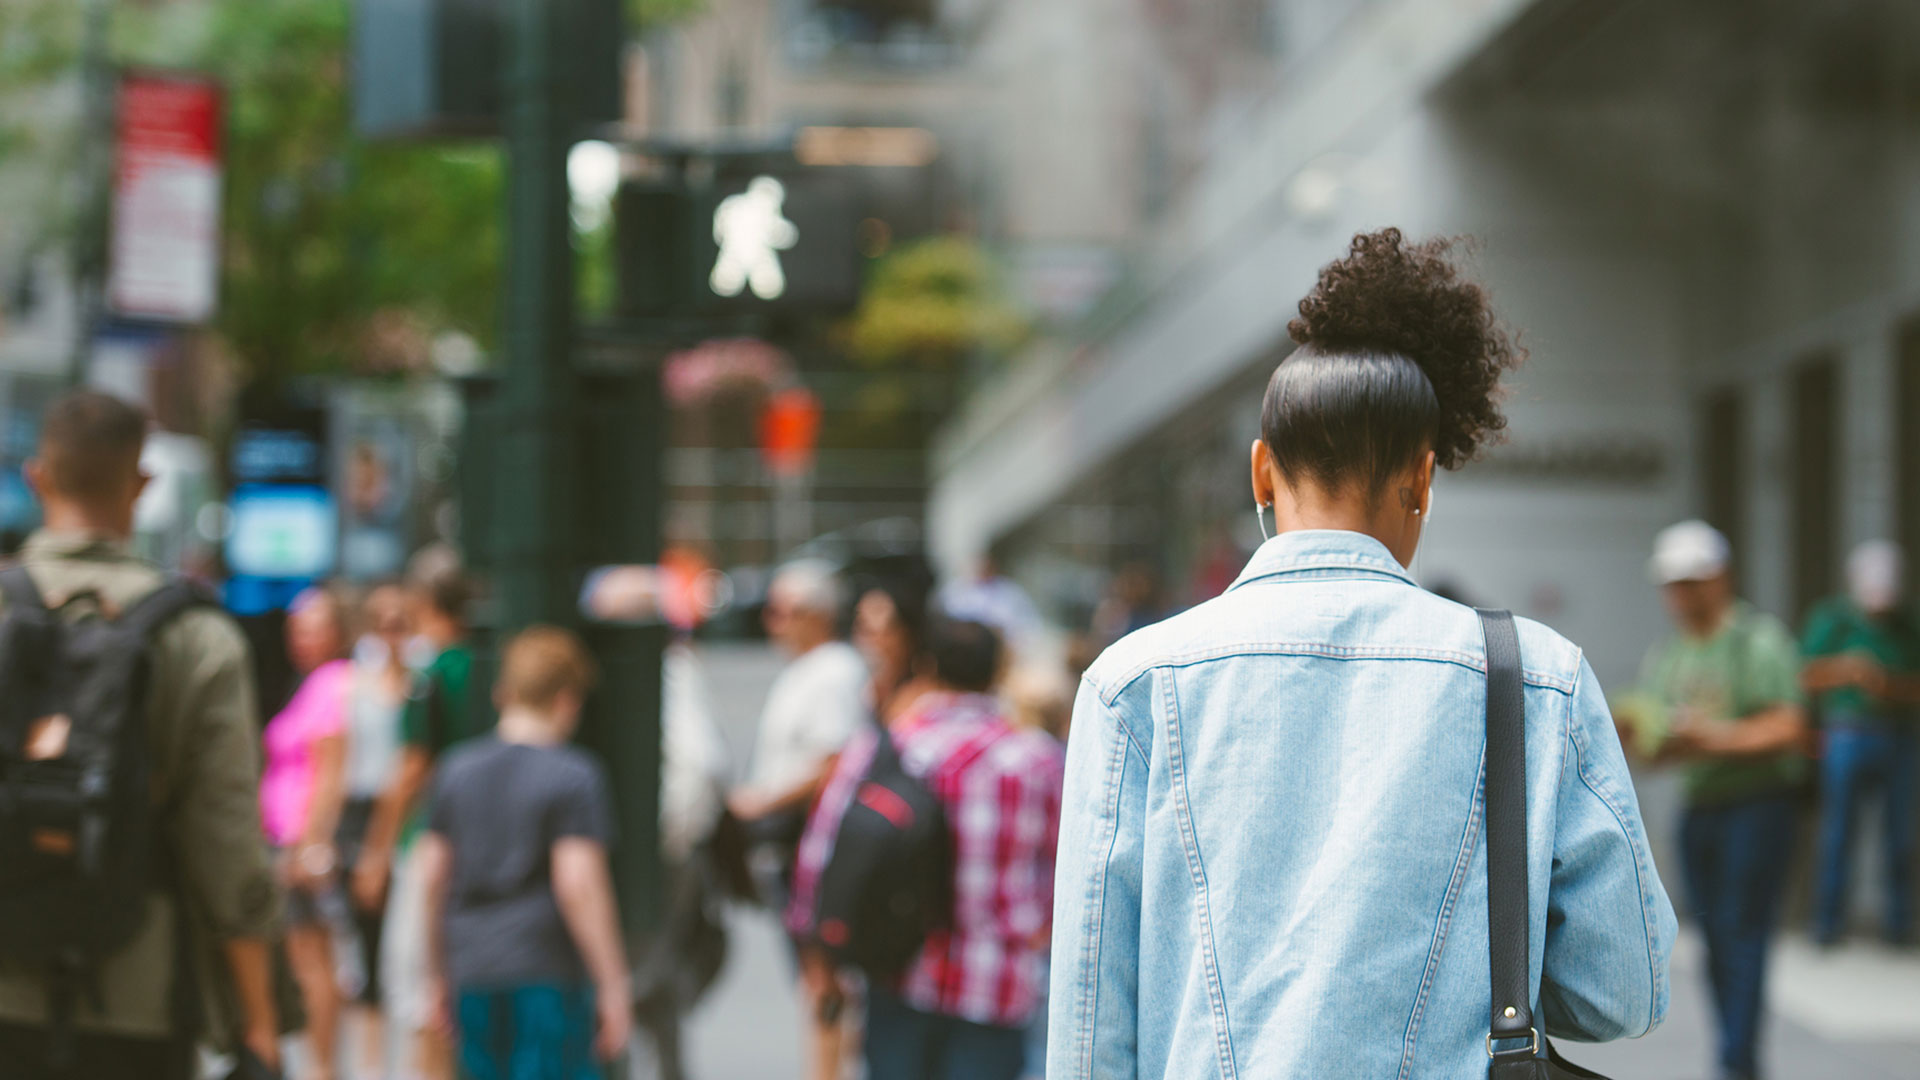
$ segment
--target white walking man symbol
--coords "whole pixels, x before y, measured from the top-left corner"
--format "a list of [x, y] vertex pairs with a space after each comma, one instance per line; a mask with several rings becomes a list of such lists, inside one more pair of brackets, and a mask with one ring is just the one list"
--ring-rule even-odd
[[720, 249], [709, 280], [713, 292], [723, 297], [736, 297], [747, 287], [762, 300], [775, 300], [785, 291], [786, 280], [778, 252], [794, 247], [799, 237], [797, 225], [783, 216], [785, 186], [773, 177], [763, 176], [751, 180], [746, 191], [721, 200], [713, 218], [713, 236]]

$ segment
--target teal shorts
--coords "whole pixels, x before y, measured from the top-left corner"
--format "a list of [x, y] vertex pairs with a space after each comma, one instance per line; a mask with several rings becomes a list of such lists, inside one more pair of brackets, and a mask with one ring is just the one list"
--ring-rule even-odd
[[602, 1074], [592, 1052], [597, 1018], [592, 991], [584, 986], [532, 985], [498, 990], [460, 992], [457, 1001], [460, 1064], [467, 1080], [600, 1080]]

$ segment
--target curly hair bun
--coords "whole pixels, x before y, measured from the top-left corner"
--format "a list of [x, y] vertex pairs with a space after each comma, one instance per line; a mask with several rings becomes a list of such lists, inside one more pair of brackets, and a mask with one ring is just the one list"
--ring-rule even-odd
[[1402, 356], [1416, 364], [1430, 380], [1440, 409], [1433, 449], [1439, 466], [1452, 469], [1468, 461], [1507, 424], [1498, 404], [1501, 374], [1522, 362], [1524, 353], [1495, 320], [1487, 291], [1478, 283], [1464, 279], [1448, 256], [1455, 244], [1447, 238], [1408, 243], [1397, 228], [1355, 235], [1347, 255], [1323, 268], [1313, 289], [1299, 304], [1299, 317], [1289, 321], [1289, 335], [1319, 355], [1382, 354]]

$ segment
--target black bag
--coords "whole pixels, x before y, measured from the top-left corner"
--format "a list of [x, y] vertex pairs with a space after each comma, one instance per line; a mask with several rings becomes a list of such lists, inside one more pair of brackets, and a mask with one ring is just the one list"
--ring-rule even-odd
[[953, 853], [944, 804], [927, 784], [905, 772], [890, 734], [880, 729], [872, 762], [859, 784], [839, 826], [833, 851], [818, 882], [812, 937], [836, 963], [855, 967], [883, 979], [906, 969], [931, 933], [951, 922]]
[[1530, 999], [1530, 928], [1527, 853], [1525, 721], [1522, 666], [1512, 614], [1502, 610], [1480, 610], [1487, 660], [1485, 795], [1487, 820], [1488, 892], [1492, 1010], [1488, 1039], [1489, 1080], [1606, 1080], [1600, 1075], [1563, 1060], [1540, 1031]]
[[[24, 567], [0, 569], [0, 723], [0, 957], [10, 966], [45, 972], [48, 993], [49, 1045], [56, 1062], [71, 1050], [71, 1014], [78, 994], [99, 1009], [98, 965], [131, 942], [145, 921], [149, 895], [164, 884], [167, 863], [157, 831], [147, 756], [146, 704], [151, 637], [168, 620], [207, 599], [183, 581], [170, 581], [114, 619], [90, 613], [71, 621], [48, 609]], [[191, 1008], [190, 994], [175, 993], [177, 1011]]]

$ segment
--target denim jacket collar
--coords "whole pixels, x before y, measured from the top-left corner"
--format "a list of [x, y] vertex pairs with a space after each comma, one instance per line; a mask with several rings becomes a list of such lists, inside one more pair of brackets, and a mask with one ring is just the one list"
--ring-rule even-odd
[[1362, 533], [1339, 530], [1298, 530], [1279, 534], [1269, 539], [1257, 549], [1229, 591], [1258, 580], [1291, 575], [1322, 577], [1374, 576], [1396, 579], [1411, 585], [1416, 583], [1413, 578], [1380, 541]]

